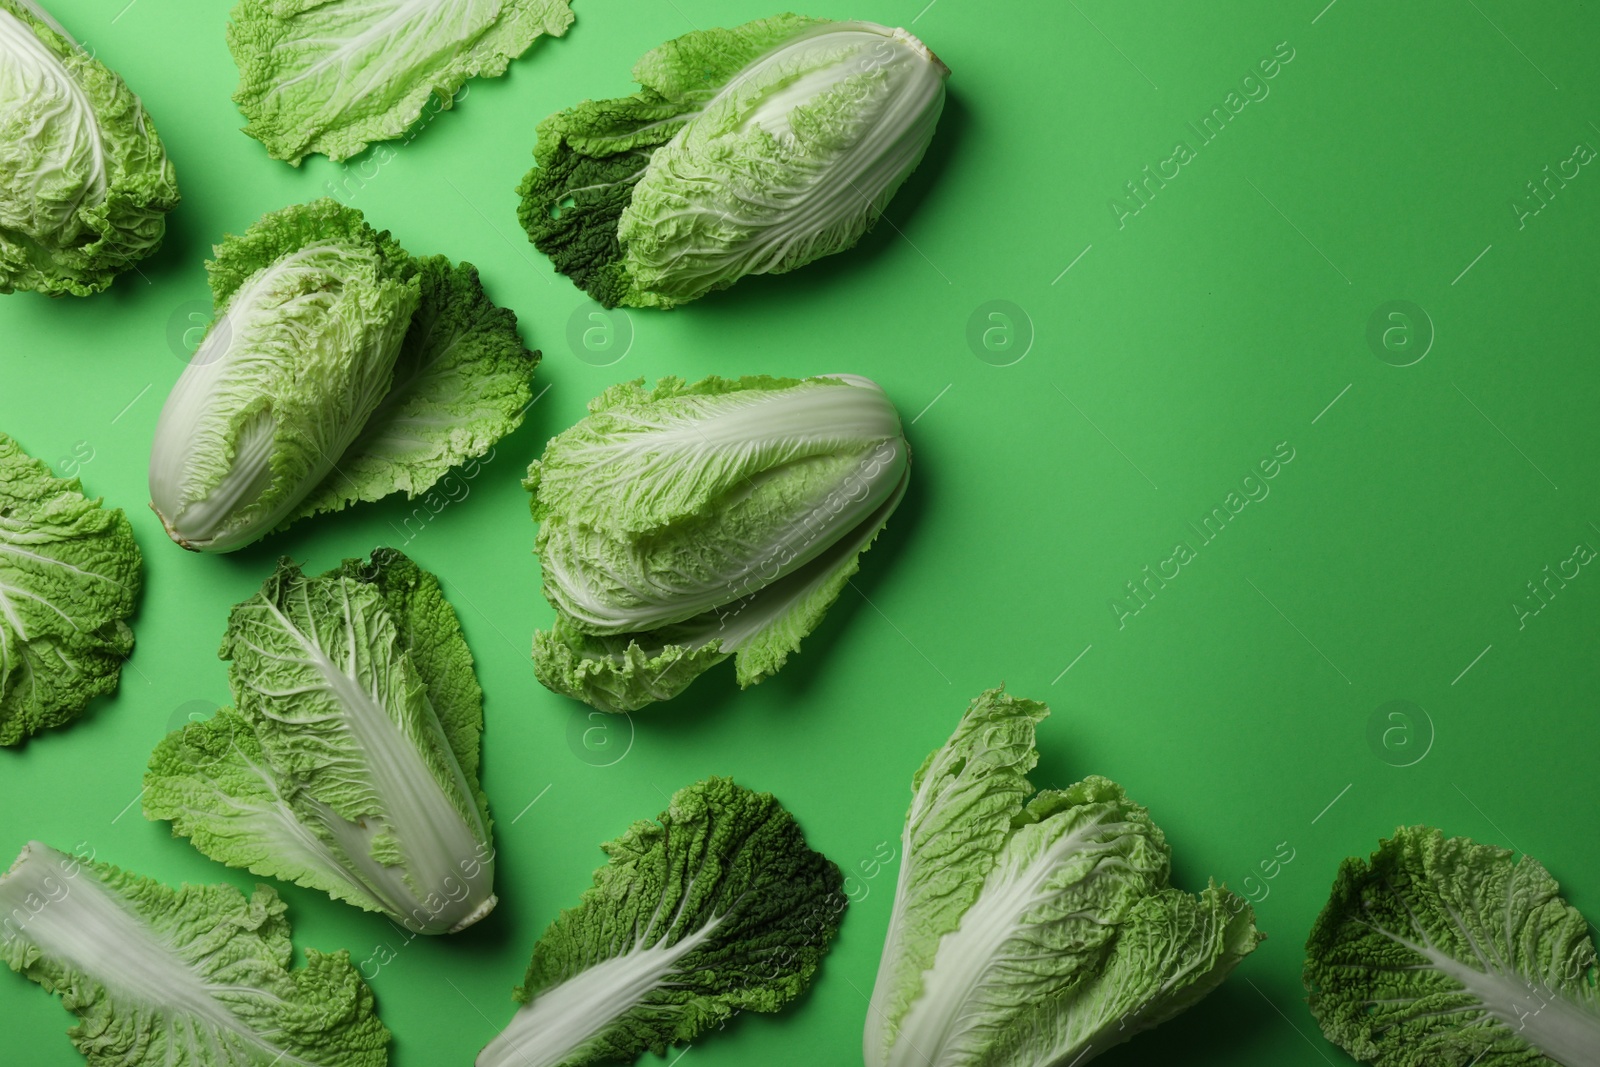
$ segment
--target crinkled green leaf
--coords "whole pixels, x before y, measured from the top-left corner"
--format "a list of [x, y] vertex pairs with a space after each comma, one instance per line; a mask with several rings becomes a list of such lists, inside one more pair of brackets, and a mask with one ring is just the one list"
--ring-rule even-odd
[[996, 688], [976, 697], [945, 745], [929, 754], [912, 780], [913, 798], [901, 836], [901, 869], [866, 1026], [865, 1048], [867, 1064], [884, 1063], [901, 1019], [922, 991], [924, 973], [932, 966], [940, 938], [954, 931], [974, 901], [1032, 788], [1026, 776], [1038, 761], [1033, 732], [1049, 713], [1046, 704], [1015, 698]]
[[696, 675], [735, 652], [741, 685], [755, 684], [778, 670], [820, 620], [858, 567], [857, 561], [898, 505], [907, 481], [908, 452], [894, 407], [875, 384], [861, 378], [710, 378], [692, 385], [664, 378], [651, 390], [638, 381], [617, 385], [590, 404], [591, 415], [551, 441], [526, 480], [540, 526], [537, 542], [546, 597], [559, 612], [555, 631], [535, 636], [536, 668], [545, 685], [606, 710], [632, 710], [679, 693]]
[[15, 971], [62, 997], [62, 1004], [79, 1019], [67, 1033], [90, 1067], [254, 1067], [270, 1063], [298, 1067], [385, 1067], [389, 1034], [375, 1014], [373, 997], [342, 950], [330, 955], [308, 948], [305, 966], [295, 971], [285, 904], [265, 885], [247, 897], [230, 885], [185, 885], [176, 890], [105, 863], [69, 856], [33, 841], [0, 881], [0, 911], [7, 917], [0, 935], [0, 957]]
[[1261, 937], [1254, 928], [1250, 910], [1240, 899], [1213, 884], [1197, 896], [1169, 888], [1139, 899], [1130, 909], [1100, 974], [1092, 981], [1081, 982], [1064, 995], [1048, 996], [1028, 1005], [1002, 1029], [995, 1031], [977, 1062], [982, 1067], [1033, 1067], [1084, 1062], [1140, 1031], [1158, 1025], [1188, 1009], [1222, 983], [1236, 962], [1251, 952]]
[[255, 873], [321, 889], [334, 897], [370, 911], [383, 911], [384, 904], [349, 870], [337, 844], [315, 829], [315, 805], [295, 805], [301, 794], [264, 752], [253, 723], [231, 708], [222, 708], [211, 718], [186, 725], [163, 739], [151, 755], [144, 782], [143, 807], [146, 818], [171, 820], [174, 836], [187, 837], [203, 854]]
[[158, 746], [146, 777], [146, 817], [171, 820], [175, 832], [218, 861], [311, 886], [427, 933], [454, 932], [480, 919], [493, 908], [493, 853], [487, 804], [477, 779], [482, 697], [458, 622], [433, 577], [395, 550], [379, 550], [370, 561], [352, 560], [316, 579], [285, 560], [258, 595], [234, 608], [223, 648], [238, 709], [185, 727]]
[[519, 185], [519, 218], [536, 247], [551, 258], [555, 267], [607, 308], [626, 302], [631, 284], [623, 264], [616, 227], [655, 149], [667, 142], [712, 97], [748, 63], [822, 20], [787, 14], [751, 22], [732, 29], [698, 30], [660, 45], [640, 59], [632, 74], [643, 90], [628, 97], [582, 103], [545, 119], [537, 129], [536, 164]]
[[697, 31], [647, 54], [634, 71], [644, 89], [632, 97], [584, 104], [551, 117], [540, 126], [535, 169], [523, 180], [520, 218], [537, 246], [580, 286], [605, 305], [673, 307], [729, 285], [748, 274], [785, 272], [857, 243], [925, 153], [942, 109], [947, 68], [908, 32], [863, 22], [830, 22], [786, 15], [727, 30]]
[[265, 215], [242, 236], [225, 238], [208, 269], [219, 315], [166, 401], [156, 429], [150, 475], [152, 502], [174, 540], [188, 548], [226, 552], [259, 539], [290, 515], [307, 493], [328, 475], [390, 388], [397, 355], [419, 301], [419, 285], [409, 257], [387, 233], [371, 230], [359, 212], [326, 198]]
[[618, 637], [597, 636], [576, 630], [559, 614], [552, 628], [534, 633], [533, 656], [536, 675], [544, 687], [606, 712], [630, 712], [676, 696], [705, 671], [728, 658], [715, 638], [694, 644], [655, 643], [656, 634], [637, 634]]
[[1312, 1012], [1327, 1036], [1361, 1062], [1390, 1067], [1531, 1067], [1594, 1067], [1600, 1063], [1600, 992], [1595, 948], [1585, 918], [1561, 897], [1558, 884], [1536, 860], [1464, 838], [1447, 838], [1437, 828], [1400, 828], [1367, 859], [1349, 858], [1341, 864], [1329, 900], [1308, 937], [1304, 979]]
[[326, 198], [266, 215], [243, 235], [226, 238], [209, 267], [218, 316], [164, 406], [151, 456], [151, 494], [172, 538], [185, 548], [229, 552], [302, 518], [403, 491], [412, 497], [426, 492], [458, 465], [470, 465], [522, 421], [538, 356], [524, 349], [513, 313], [488, 300], [475, 267], [438, 256], [415, 261], [385, 232], [373, 231], [358, 211]]
[[808, 986], [839, 926], [846, 903], [837, 866], [809, 847], [793, 817], [769, 794], [752, 792], [725, 778], [711, 778], [678, 791], [656, 822], [638, 821], [620, 838], [602, 846], [609, 857], [576, 908], [565, 909], [538, 942], [517, 999], [525, 1003], [505, 1030], [477, 1058], [478, 1067], [568, 1067], [633, 1060], [647, 1050], [663, 1055], [668, 1045], [687, 1044], [740, 1011], [777, 1012]]
[[518, 427], [531, 399], [531, 378], [540, 355], [525, 348], [518, 333], [516, 314], [489, 301], [473, 264], [453, 264], [444, 256], [435, 256], [416, 262], [421, 299], [395, 363], [392, 385], [322, 483], [285, 519], [285, 523], [403, 491], [412, 499], [429, 490], [453, 468], [489, 453], [495, 443]]
[[141, 101], [114, 72], [79, 46], [55, 21], [31, 2], [0, 0], [0, 294], [18, 289], [83, 296], [104, 290], [116, 276], [160, 248], [166, 215], [179, 201], [174, 168]]
[[85, 498], [76, 479], [56, 479], [44, 463], [27, 456], [14, 439], [0, 432], [0, 745], [15, 745], [33, 733], [77, 719], [92, 698], [116, 691], [122, 666], [135, 642], [126, 620], [132, 614], [141, 585], [142, 558], [124, 512]]
[[559, 613], [552, 629], [534, 633], [535, 672], [545, 687], [609, 712], [630, 712], [679, 695], [699, 675], [734, 654], [740, 687], [754, 686], [777, 672], [817, 625], [859, 567], [859, 559], [902, 498], [904, 477], [899, 490], [874, 513], [811, 562], [751, 595], [676, 625], [620, 636], [599, 636], [580, 631]]
[[376, 548], [368, 560], [348, 559], [339, 570], [341, 577], [372, 586], [383, 598], [397, 633], [398, 642], [427, 686], [427, 698], [458, 766], [476, 799], [487, 836], [490, 820], [486, 797], [478, 783], [483, 715], [482, 710], [483, 692], [475, 676], [474, 661], [454, 610], [445, 598], [439, 580], [396, 549]]
[[1114, 782], [1094, 775], [1064, 790], [1033, 791], [1026, 777], [1037, 757], [1033, 731], [1049, 709], [993, 690], [976, 699], [947, 745], [933, 753], [916, 775], [902, 848], [900, 880], [863, 1043], [868, 1067], [1066, 1067], [1087, 1062], [1122, 1041], [1183, 1011], [1216, 987], [1259, 940], [1248, 903], [1213, 885], [1198, 898], [1169, 888], [1169, 849], [1159, 827]]
[[878, 508], [808, 563], [741, 602], [715, 609], [725, 646], [735, 650], [737, 678], [742, 688], [754, 685], [777, 673], [786, 663], [789, 655], [799, 650], [802, 640], [817, 627], [859, 569], [860, 558], [876, 539], [903, 498], [909, 478], [909, 467], [901, 469], [900, 481]]
[[397, 138], [418, 120], [431, 95], [446, 110], [468, 77], [497, 77], [542, 34], [561, 36], [574, 19], [566, 0], [379, 0], [360, 4], [352, 0], [241, 0], [231, 12], [226, 39], [241, 74], [234, 100], [249, 121], [244, 132], [262, 141], [272, 156], [297, 165], [306, 154], [323, 153], [338, 162], [359, 152], [371, 142]]

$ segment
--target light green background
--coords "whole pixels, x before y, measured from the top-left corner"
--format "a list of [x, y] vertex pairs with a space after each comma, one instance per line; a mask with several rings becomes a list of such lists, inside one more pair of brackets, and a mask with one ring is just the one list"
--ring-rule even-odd
[[[593, 307], [525, 241], [513, 214], [537, 119], [562, 106], [630, 91], [631, 63], [664, 38], [773, 13], [750, 0], [577, 0], [577, 25], [486, 82], [346, 187], [346, 198], [415, 252], [471, 259], [544, 357], [529, 418], [455, 502], [405, 540], [400, 500], [313, 521], [227, 558], [180, 553], [146, 508], [145, 465], [157, 412], [186, 355], [167, 340], [207, 298], [202, 262], [212, 242], [285, 204], [314, 198], [347, 173], [320, 157], [294, 171], [240, 133], [222, 5], [191, 0], [58, 0], [54, 12], [141, 93], [175, 160], [184, 197], [160, 254], [92, 300], [0, 299], [0, 427], [130, 515], [147, 558], [147, 586], [121, 691], [77, 725], [0, 754], [0, 852], [36, 837], [164, 879], [250, 883], [143, 820], [136, 802], [147, 752], [192, 704], [228, 698], [217, 647], [226, 615], [286, 553], [319, 570], [389, 542], [441, 575], [475, 653], [486, 694], [485, 781], [497, 819], [500, 909], [466, 935], [404, 944], [382, 920], [286, 886], [298, 945], [393, 955], [372, 980], [398, 1067], [466, 1064], [504, 1021], [534, 937], [587, 884], [602, 841], [661, 809], [673, 789], [714, 772], [779, 795], [818, 846], [850, 872], [855, 904], [812, 992], [781, 1017], [747, 1017], [689, 1050], [687, 1064], [852, 1064], [899, 865], [871, 866], [880, 842], [896, 842], [914, 768], [986, 686], [1051, 701], [1038, 783], [1105, 773], [1150, 807], [1174, 845], [1177, 881], [1193, 890], [1212, 876], [1252, 892], [1268, 940], [1204, 1006], [1103, 1058], [1103, 1064], [1343, 1064], [1302, 1003], [1300, 949], [1341, 857], [1366, 851], [1397, 824], [1423, 821], [1538, 856], [1591, 917], [1600, 917], [1595, 695], [1600, 689], [1600, 578], [1587, 567], [1522, 628], [1511, 604], [1581, 541], [1600, 548], [1595, 363], [1600, 172], [1589, 165], [1520, 229], [1512, 200], [1583, 141], [1600, 147], [1596, 10], [1576, 4], [1326, 2], [1122, 5], [1095, 0], [997, 5], [961, 0], [829, 0], [811, 13], [910, 24], [953, 68], [948, 109], [928, 159], [863, 246], [786, 277], [755, 279], [675, 313], [632, 313], [632, 350], [615, 366], [593, 367], [567, 344], [568, 319]], [[913, 489], [848, 593], [782, 676], [744, 695], [718, 670], [674, 703], [637, 716], [585, 761], [581, 711], [537, 686], [527, 655], [531, 630], [546, 623], [520, 473], [605, 385], [630, 376], [838, 372], [876, 377], [901, 407], [916, 456]], [[1156, 564], [1281, 441], [1296, 458], [1122, 629], [1108, 601]], [[0, 976], [7, 1063], [76, 1064], [60, 1006], [24, 980]], [[1421, 305], [1437, 336], [1422, 362], [1395, 368], [1367, 345], [1368, 318], [1392, 299]], [[1190, 130], [1283, 41], [1294, 57], [1209, 145]], [[1121, 229], [1109, 201], [1182, 139], [1196, 156]], [[965, 338], [974, 310], [994, 299], [1022, 308], [997, 356], [979, 360]], [[1369, 720], [1389, 700], [1414, 701], [1428, 716], [1385, 735], [1369, 743]], [[1268, 881], [1259, 867], [1285, 842], [1295, 858]]]

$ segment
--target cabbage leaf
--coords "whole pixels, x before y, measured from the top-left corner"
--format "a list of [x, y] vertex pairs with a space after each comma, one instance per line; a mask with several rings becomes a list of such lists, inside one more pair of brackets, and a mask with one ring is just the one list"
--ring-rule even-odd
[[633, 1060], [648, 1049], [662, 1055], [670, 1044], [686, 1044], [741, 1011], [778, 1012], [810, 984], [838, 928], [846, 905], [838, 866], [808, 846], [796, 821], [770, 794], [754, 792], [724, 778], [711, 778], [679, 790], [656, 821], [637, 821], [623, 836], [602, 846], [609, 857], [576, 907], [564, 910], [536, 944], [524, 983], [514, 994], [523, 1006], [477, 1059], [477, 1067], [571, 1067]]
[[433, 256], [416, 262], [420, 301], [397, 356], [390, 386], [331, 472], [285, 519], [285, 523], [404, 491], [413, 500], [466, 460], [482, 456], [520, 424], [530, 401], [530, 374], [539, 356], [526, 350], [518, 334], [516, 314], [489, 301], [473, 264], [453, 264], [444, 256]]
[[227, 42], [241, 73], [234, 99], [248, 120], [245, 132], [263, 142], [272, 157], [298, 165], [306, 154], [322, 153], [337, 161], [350, 158], [372, 142], [399, 137], [418, 120], [431, 94], [448, 110], [458, 89], [472, 76], [497, 77], [542, 34], [561, 36], [574, 19], [566, 0], [241, 0], [232, 10]]
[[295, 971], [285, 905], [271, 888], [259, 885], [248, 898], [231, 885], [186, 885], [175, 889], [102, 862], [70, 856], [33, 841], [0, 879], [0, 955], [13, 970], [60, 996], [78, 1021], [67, 1033], [90, 1067], [238, 1067], [385, 1067], [390, 1034], [374, 1013], [374, 998], [343, 950], [329, 955], [307, 948], [305, 966]]
[[92, 698], [116, 691], [122, 666], [132, 650], [135, 638], [128, 624], [141, 587], [142, 558], [125, 513], [84, 497], [77, 479], [56, 479], [45, 464], [26, 455], [14, 439], [0, 432], [0, 745], [16, 745], [33, 733], [77, 719]]
[[536, 165], [519, 185], [519, 218], [534, 244], [580, 287], [604, 305], [673, 307], [727, 286], [746, 274], [785, 272], [852, 246], [877, 222], [889, 200], [922, 159], [942, 110], [947, 68], [910, 33], [864, 22], [835, 22], [781, 14], [730, 29], [698, 30], [660, 46], [642, 58], [632, 72], [643, 89], [630, 97], [586, 102], [546, 118], [537, 128]]
[[237, 707], [174, 731], [152, 753], [143, 802], [147, 818], [171, 820], [174, 832], [220, 862], [309, 886], [425, 933], [455, 932], [492, 911], [494, 859], [487, 802], [477, 780], [482, 696], [457, 619], [434, 577], [394, 550], [381, 550], [314, 579], [284, 561], [258, 595], [234, 608], [223, 647]]
[[1163, 833], [1115, 782], [1093, 775], [1063, 790], [1034, 790], [1026, 776], [1036, 763], [1035, 728], [1049, 712], [1042, 703], [1014, 698], [996, 688], [976, 698], [946, 745], [930, 754], [912, 780], [913, 797], [902, 838], [903, 863], [864, 1034], [866, 1067], [1066, 1067], [1083, 1063], [1190, 1007], [1217, 986], [1260, 940], [1248, 903], [1213, 884], [1196, 897], [1169, 886], [1170, 852]]
[[1600, 1006], [1596, 951], [1585, 918], [1561, 897], [1559, 885], [1535, 859], [1464, 838], [1447, 838], [1437, 828], [1400, 828], [1366, 860], [1348, 858], [1341, 865], [1328, 902], [1309, 935], [1304, 975], [1311, 1010], [1327, 1036], [1361, 1062], [1396, 1067], [1475, 1064], [1481, 1067], [1600, 1066]]
[[164, 234], [166, 215], [179, 201], [175, 170], [142, 103], [117, 74], [77, 44], [64, 28], [30, 0], [0, 0], [0, 294], [29, 289], [53, 295], [89, 295], [106, 289], [117, 275], [158, 250]]

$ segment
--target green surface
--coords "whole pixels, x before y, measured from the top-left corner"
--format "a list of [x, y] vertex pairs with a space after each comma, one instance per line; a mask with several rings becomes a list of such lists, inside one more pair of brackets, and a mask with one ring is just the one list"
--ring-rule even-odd
[[[535, 122], [560, 106], [631, 91], [631, 63], [664, 38], [773, 13], [751, 4], [581, 1], [568, 37], [539, 43], [500, 80], [478, 82], [407, 144], [379, 146], [342, 168], [317, 157], [294, 171], [240, 132], [220, 4], [62, 0], [52, 10], [143, 96], [176, 163], [183, 195], [162, 253], [91, 300], [0, 297], [0, 429], [131, 516], [148, 564], [136, 646], [117, 698], [97, 701], [85, 721], [0, 754], [1, 852], [36, 837], [163, 879], [249, 883], [141, 818], [137, 801], [146, 756], [163, 732], [228, 695], [218, 647], [230, 605], [256, 590], [282, 552], [319, 571], [387, 542], [439, 574], [463, 622], [487, 696], [483, 778], [498, 824], [500, 910], [464, 936], [405, 942], [381, 919], [283, 885], [299, 945], [350, 949], [372, 978], [398, 1067], [466, 1064], [504, 1021], [535, 936], [587, 883], [606, 841], [691, 780], [718, 773], [779, 796], [818, 847], [853, 873], [854, 906], [812, 992], [783, 1016], [746, 1018], [689, 1052], [695, 1065], [854, 1063], [897, 870], [892, 860], [914, 769], [979, 691], [998, 682], [1056, 708], [1042, 730], [1041, 785], [1102, 772], [1148, 807], [1175, 845], [1177, 883], [1193, 891], [1214, 875], [1255, 899], [1268, 942], [1204, 1005], [1099, 1062], [1264, 1065], [1347, 1062], [1318, 1036], [1299, 989], [1300, 948], [1343, 855], [1368, 852], [1396, 824], [1421, 821], [1538, 856], [1577, 907], [1600, 920], [1595, 706], [1600, 674], [1600, 578], [1584, 567], [1521, 625], [1513, 605], [1582, 543], [1600, 548], [1595, 344], [1600, 174], [1588, 165], [1518, 226], [1524, 185], [1600, 139], [1599, 13], [1571, 1], [1529, 9], [1499, 0], [1389, 8], [1358, 0], [1126, 8], [1108, 3], [829, 2], [808, 12], [909, 25], [953, 68], [950, 104], [928, 159], [863, 246], [785, 277], [752, 279], [676, 313], [633, 312], [626, 356], [582, 348], [590, 303], [522, 239], [513, 189], [530, 163]], [[586, 736], [585, 710], [538, 688], [527, 653], [533, 628], [547, 625], [521, 477], [525, 464], [606, 385], [629, 376], [835, 372], [874, 376], [902, 408], [915, 454], [911, 493], [845, 596], [783, 675], [743, 695], [717, 670], [679, 699]], [[230, 557], [197, 557], [168, 544], [146, 503], [145, 466], [159, 406], [209, 312], [202, 261], [212, 243], [269, 210], [326, 193], [330, 186], [414, 251], [470, 259], [544, 356], [528, 421], [435, 517], [394, 500], [320, 518]], [[60, 1005], [20, 978], [0, 975], [9, 1063], [74, 1065]], [[1437, 335], [1422, 360], [1368, 346], [1369, 319], [1391, 300], [1423, 307]], [[1208, 544], [1191, 529], [1282, 441], [1295, 458]], [[1190, 130], [1284, 40], [1295, 56], [1210, 144]], [[1031, 320], [1032, 343], [976, 357], [968, 320], [993, 300], [1010, 301]], [[1123, 628], [1107, 603], [1183, 539], [1195, 555]], [[1108, 202], [1181, 139], [1195, 154], [1122, 228]], [[1414, 731], [1386, 715], [1409, 700]]]

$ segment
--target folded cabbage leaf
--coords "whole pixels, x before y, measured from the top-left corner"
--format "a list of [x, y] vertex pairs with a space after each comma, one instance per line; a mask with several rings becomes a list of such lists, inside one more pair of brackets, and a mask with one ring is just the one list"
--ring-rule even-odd
[[854, 245], [872, 226], [927, 149], [942, 109], [948, 68], [910, 33], [866, 22], [838, 22], [785, 14], [726, 29], [697, 30], [652, 49], [633, 69], [642, 91], [628, 97], [586, 102], [547, 117], [538, 127], [534, 166], [519, 186], [519, 218], [533, 243], [581, 288], [605, 306], [672, 307], [756, 273], [782, 273]]
[[868, 1067], [1074, 1067], [1187, 1009], [1217, 987], [1260, 940], [1249, 904], [1214, 883], [1197, 896], [1170, 887], [1169, 845], [1146, 811], [1108, 779], [1093, 775], [1065, 789], [1034, 790], [1026, 776], [1036, 762], [1035, 727], [1049, 712], [1042, 703], [1014, 698], [996, 688], [977, 697], [945, 746], [932, 752], [912, 780], [913, 797], [902, 838], [902, 868], [864, 1034], [864, 1059]]
[[424, 933], [456, 932], [492, 911], [494, 860], [487, 800], [478, 782], [482, 694], [473, 673], [471, 653], [436, 579], [396, 550], [377, 550], [370, 561], [348, 560], [339, 569], [311, 579], [285, 560], [258, 595], [234, 608], [223, 649], [237, 706], [169, 734], [151, 755], [143, 799], [146, 818], [171, 820], [174, 836], [187, 836], [200, 851], [223, 863], [312, 887]]

